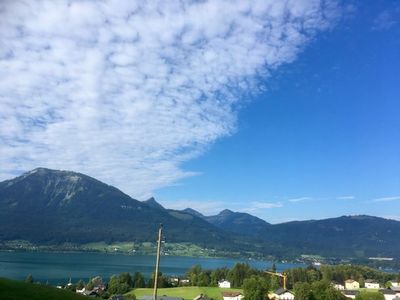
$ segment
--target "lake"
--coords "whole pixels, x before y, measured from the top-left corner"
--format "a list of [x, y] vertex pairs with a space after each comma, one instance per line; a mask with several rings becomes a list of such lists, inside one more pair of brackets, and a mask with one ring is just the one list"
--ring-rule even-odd
[[[39, 281], [43, 283], [48, 282], [54, 285], [67, 283], [70, 277], [73, 283], [81, 279], [85, 281], [97, 275], [101, 276], [104, 280], [108, 280], [112, 275], [124, 272], [141, 272], [148, 278], [154, 269], [155, 261], [155, 256], [128, 255], [120, 254], [88, 253], [21, 252], [0, 252], [0, 277], [4, 277], [21, 280], [25, 279], [31, 273], [35, 281]], [[218, 258], [182, 257], [176, 256], [161, 256], [160, 269], [163, 274], [180, 276], [185, 274], [188, 269], [194, 265], [199, 264], [205, 269], [212, 269], [224, 267], [231, 267], [238, 262], [246, 262], [251, 266], [258, 269], [266, 269], [271, 267], [273, 262], [241, 259]], [[278, 272], [285, 269], [304, 266], [305, 265], [287, 263], [283, 264], [277, 263], [276, 265]]]

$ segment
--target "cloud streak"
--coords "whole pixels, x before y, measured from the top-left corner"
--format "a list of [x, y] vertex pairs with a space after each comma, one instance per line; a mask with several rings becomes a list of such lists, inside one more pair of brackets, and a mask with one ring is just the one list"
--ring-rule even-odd
[[1, 1], [0, 7], [0, 180], [39, 166], [79, 171], [96, 177], [119, 188], [137, 198], [146, 199], [155, 190], [175, 183], [181, 179], [197, 173], [181, 169], [182, 163], [203, 153], [206, 147], [221, 137], [232, 134], [235, 130], [236, 108], [243, 100], [243, 94], [261, 91], [260, 81], [281, 65], [293, 61], [306, 44], [319, 32], [328, 29], [334, 22], [340, 10], [335, 1], [312, 0], [306, 1], [203, 1], [199, 2], [141, 1]]
[[392, 196], [388, 197], [383, 197], [374, 199], [369, 202], [387, 202], [400, 200], [400, 196]]
[[335, 199], [340, 200], [354, 200], [355, 198], [355, 196], [339, 196]]
[[239, 210], [241, 211], [249, 213], [253, 213], [258, 212], [261, 210], [276, 208], [280, 208], [283, 207], [282, 203], [278, 202], [261, 202], [257, 201], [255, 202], [251, 202], [249, 207]]

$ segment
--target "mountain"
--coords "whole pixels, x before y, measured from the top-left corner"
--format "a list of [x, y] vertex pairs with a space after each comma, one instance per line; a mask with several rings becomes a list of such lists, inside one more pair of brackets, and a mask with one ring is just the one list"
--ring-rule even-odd
[[187, 213], [194, 216], [201, 218], [203, 218], [204, 220], [205, 216], [199, 212], [195, 210], [190, 208], [185, 208], [187, 209], [182, 210], [182, 212]]
[[160, 204], [156, 201], [154, 197], [152, 197], [147, 200], [142, 202], [144, 203], [150, 207], [157, 209], [159, 209], [164, 210], [165, 208]]
[[342, 256], [360, 257], [383, 256], [395, 257], [400, 258], [400, 222], [372, 216], [358, 215], [360, 216], [345, 216], [321, 220], [298, 221], [272, 225], [272, 230], [268, 230], [266, 235], [271, 243], [279, 242], [282, 246], [293, 248], [303, 253], [319, 253], [335, 257]]
[[315, 254], [334, 257], [359, 257], [380, 256], [400, 258], [400, 222], [371, 216], [349, 216], [320, 220], [298, 221], [272, 225], [250, 214], [225, 210], [214, 216], [205, 216], [192, 209], [177, 210], [165, 209], [153, 198], [143, 202], [133, 199], [116, 188], [83, 174], [67, 171], [62, 171], [38, 168], [13, 179], [0, 182], [0, 240], [26, 240], [37, 244], [82, 243], [104, 241], [108, 243], [116, 241], [155, 241], [158, 227], [160, 223], [164, 224], [167, 242], [190, 242], [201, 246], [239, 253], [249, 251], [267, 254], [280, 258], [294, 257], [304, 254]]
[[[115, 241], [154, 241], [159, 224], [163, 223], [167, 231], [166, 238], [170, 241], [192, 241], [196, 236], [196, 242], [200, 244], [205, 242], [209, 245], [220, 245], [229, 241], [225, 233], [202, 219], [191, 215], [182, 213], [176, 216], [167, 210], [155, 208], [151, 205], [133, 199], [116, 188], [103, 183], [93, 178], [79, 173], [38, 168], [14, 179], [5, 181], [0, 183], [0, 240], [9, 240], [22, 239], [38, 243], [58, 243], [67, 242], [80, 243], [102, 241], [110, 242]], [[155, 200], [149, 202], [154, 204]]]
[[270, 224], [263, 220], [247, 213], [236, 212], [226, 209], [222, 211], [217, 215], [205, 217], [205, 220], [219, 228], [233, 233], [253, 236], [254, 237], [259, 237], [265, 233], [271, 226]]

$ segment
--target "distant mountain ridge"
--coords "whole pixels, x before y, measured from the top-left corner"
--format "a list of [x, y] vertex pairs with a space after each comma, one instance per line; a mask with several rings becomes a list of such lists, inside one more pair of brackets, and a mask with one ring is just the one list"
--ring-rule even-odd
[[134, 199], [115, 188], [83, 174], [67, 171], [62, 171], [38, 168], [11, 180], [7, 180], [0, 183], [0, 240], [25, 239], [34, 242], [47, 243], [73, 242], [80, 243], [98, 241], [153, 241], [159, 224], [163, 223], [169, 230], [168, 236], [170, 241], [186, 241], [195, 235], [200, 242], [206, 241], [216, 245], [227, 240], [223, 232], [202, 219], [187, 215], [190, 220], [173, 217], [167, 210], [154, 208], [154, 201], [144, 203]]
[[74, 172], [38, 168], [13, 179], [0, 182], [0, 240], [27, 240], [34, 243], [82, 243], [102, 241], [109, 243], [116, 241], [154, 241], [157, 229], [160, 222], [165, 225], [168, 242], [189, 242], [205, 247], [212, 247], [229, 251], [254, 251], [281, 257], [293, 257], [302, 254], [318, 254], [326, 256], [357, 257], [379, 256], [400, 257], [400, 222], [371, 216], [346, 216], [322, 220], [298, 221], [272, 225], [265, 221], [249, 214], [224, 210], [214, 216], [205, 216], [190, 208], [179, 210], [166, 209], [153, 198], [142, 202], [134, 199], [115, 188], [86, 175]]

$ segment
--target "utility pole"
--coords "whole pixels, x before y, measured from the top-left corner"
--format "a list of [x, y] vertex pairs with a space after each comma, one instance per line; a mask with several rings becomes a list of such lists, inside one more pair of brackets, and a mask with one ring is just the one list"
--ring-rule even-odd
[[161, 223], [159, 229], [158, 233], [158, 237], [157, 252], [156, 265], [154, 283], [153, 300], [157, 300], [157, 296], [158, 278], [159, 269], [160, 255], [161, 246], [162, 232], [163, 226]]

